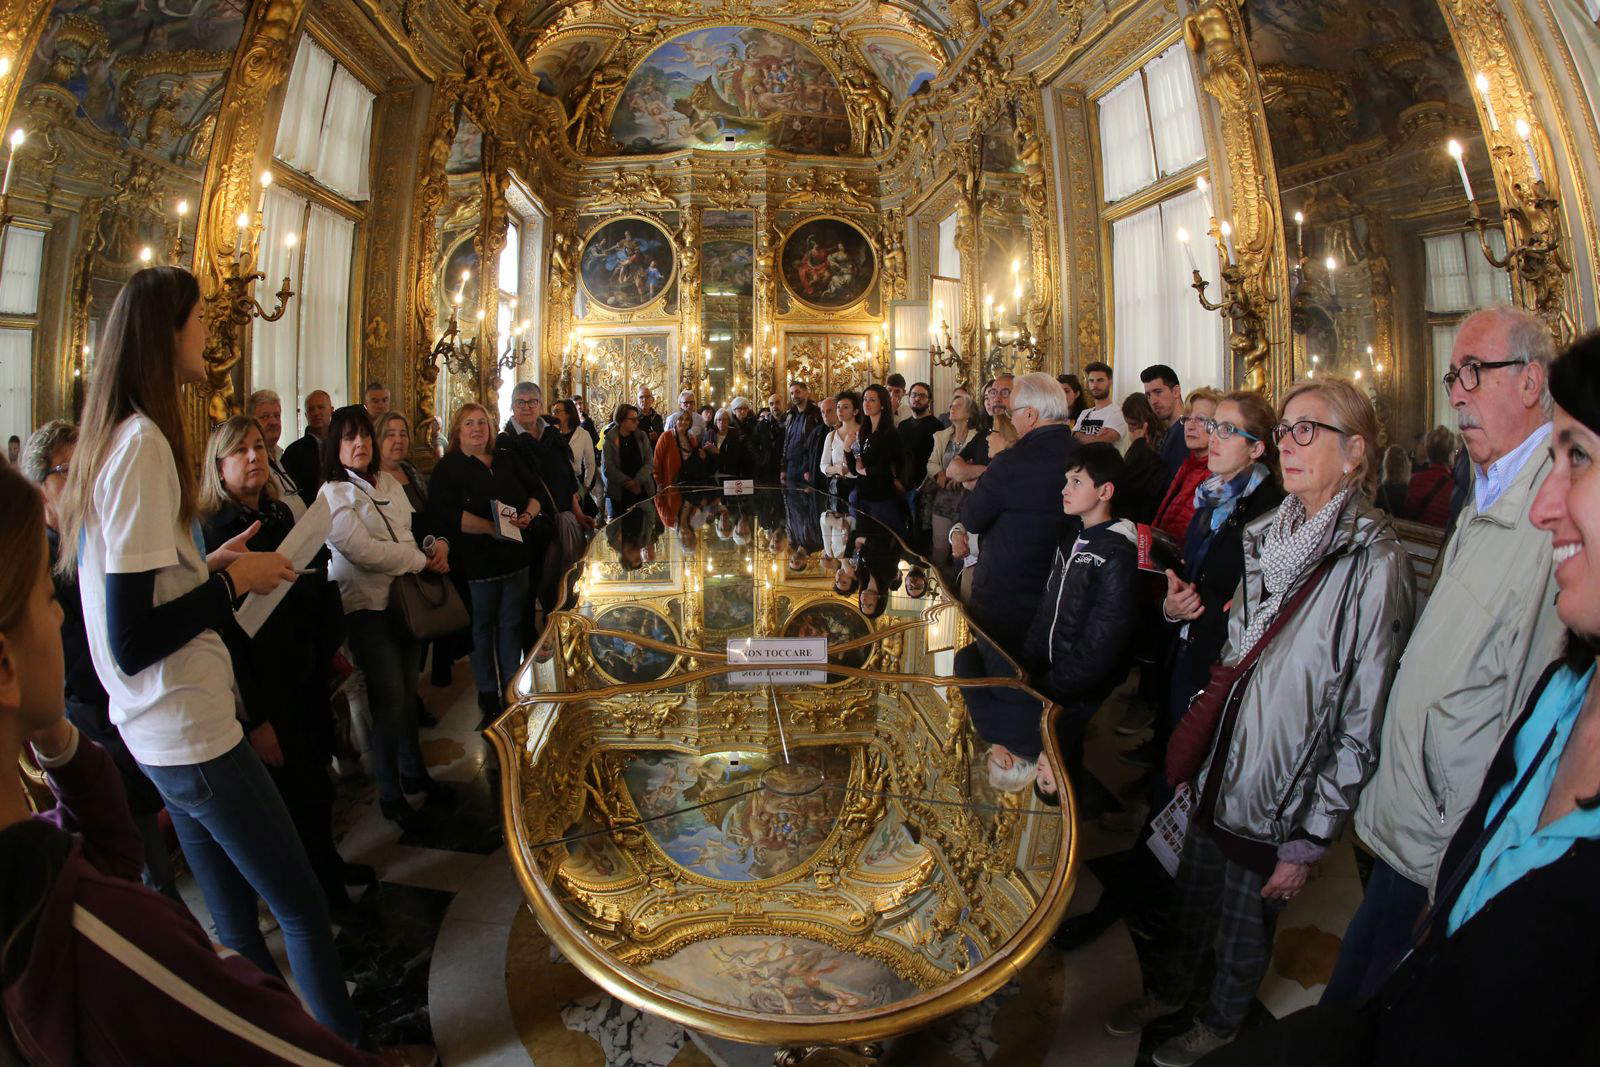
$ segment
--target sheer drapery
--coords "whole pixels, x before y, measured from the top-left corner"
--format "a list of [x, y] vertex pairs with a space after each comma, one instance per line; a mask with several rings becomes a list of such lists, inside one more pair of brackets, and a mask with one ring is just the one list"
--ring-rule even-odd
[[371, 92], [343, 67], [336, 67], [333, 73], [321, 134], [320, 147], [313, 175], [327, 187], [352, 201], [363, 201], [369, 199], [369, 165], [372, 118], [374, 98]]
[[348, 395], [350, 282], [355, 232], [355, 223], [322, 205], [311, 204], [304, 241], [305, 247], [300, 285], [302, 303], [298, 334], [298, 366], [300, 387], [307, 392], [321, 388], [329, 393], [336, 408], [346, 403]]
[[[1437, 313], [1467, 312], [1511, 301], [1510, 275], [1493, 267], [1482, 253], [1475, 234], [1458, 232], [1426, 238], [1424, 242], [1427, 274], [1427, 311]], [[1497, 256], [1503, 256], [1506, 248], [1503, 231], [1492, 228], [1486, 235], [1490, 246]]]
[[1138, 375], [1144, 367], [1161, 362], [1173, 368], [1185, 389], [1217, 385], [1223, 380], [1223, 335], [1220, 316], [1201, 307], [1192, 289], [1189, 261], [1176, 237], [1180, 228], [1188, 230], [1194, 261], [1215, 295], [1220, 271], [1215, 253], [1205, 233], [1211, 211], [1205, 195], [1193, 189], [1113, 223], [1114, 397], [1143, 390]]
[[1103, 194], [1106, 202], [1114, 202], [1152, 183], [1156, 175], [1142, 76], [1137, 70], [1099, 100], [1098, 107], [1102, 164]]
[[[930, 321], [931, 325], [938, 325], [932, 314], [932, 307], [938, 306], [943, 319], [948, 325], [953, 341], [958, 349], [961, 345], [961, 292], [959, 280], [951, 277], [934, 277], [931, 284]], [[933, 388], [936, 405], [946, 405], [957, 383], [957, 373], [955, 368], [948, 366], [932, 366], [930, 383]]]
[[931, 304], [915, 303], [897, 303], [891, 307], [892, 323], [893, 369], [904, 375], [908, 386], [916, 381], [927, 381], [932, 388], [928, 351]]
[[[286, 444], [302, 434], [304, 396], [298, 378], [298, 347], [297, 324], [303, 304], [303, 295], [292, 299], [283, 319], [274, 323], [255, 320], [253, 326], [251, 369], [251, 388], [273, 390], [279, 394], [283, 407], [283, 425], [281, 443]], [[292, 254], [284, 241], [289, 233], [299, 234], [305, 223], [306, 201], [274, 185], [266, 193], [260, 242], [261, 268], [266, 277], [257, 284], [257, 298], [271, 310], [273, 297], [286, 275], [295, 277], [290, 265], [298, 258], [299, 247]]]
[[[499, 296], [496, 325], [496, 345], [502, 351], [519, 339], [513, 339], [511, 331], [521, 316], [512, 303], [519, 300], [520, 288], [521, 225], [514, 219], [508, 222], [506, 240], [498, 259], [498, 278]], [[534, 370], [526, 367], [513, 372], [502, 372], [497, 401], [501, 425], [510, 417], [512, 393], [520, 375], [529, 374]]]
[[275, 146], [276, 157], [349, 200], [360, 201], [369, 199], [370, 146], [374, 95], [309, 37], [303, 37], [295, 58]]
[[12, 225], [6, 228], [4, 262], [0, 272], [0, 312], [29, 316], [37, 314], [40, 279], [45, 233], [39, 230]]
[[961, 274], [960, 252], [955, 242], [958, 217], [957, 213], [952, 213], [940, 221], [938, 229], [938, 244], [937, 261], [934, 273], [949, 278], [959, 278]]
[[25, 441], [33, 430], [31, 404], [33, 331], [28, 328], [0, 328], [0, 438], [7, 439], [14, 434]]
[[1432, 425], [1455, 426], [1454, 414], [1449, 401], [1448, 391], [1442, 384], [1443, 375], [1450, 369], [1450, 360], [1453, 346], [1460, 329], [1460, 322], [1431, 326], [1432, 351], [1430, 389], [1433, 397], [1432, 412]]
[[1179, 41], [1144, 67], [1149, 103], [1149, 115], [1159, 170], [1163, 176], [1175, 173], [1205, 158], [1206, 152], [1192, 70], [1185, 45]]
[[315, 171], [318, 162], [329, 90], [336, 64], [332, 56], [307, 36], [302, 36], [295, 58], [279, 124], [274, 155], [288, 165], [308, 174]]

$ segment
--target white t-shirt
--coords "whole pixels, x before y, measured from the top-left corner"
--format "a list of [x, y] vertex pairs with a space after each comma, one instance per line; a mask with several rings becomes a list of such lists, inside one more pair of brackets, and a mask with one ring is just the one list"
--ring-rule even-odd
[[1119, 405], [1111, 403], [1102, 407], [1085, 409], [1079, 416], [1074, 428], [1078, 432], [1089, 432], [1103, 427], [1117, 431], [1120, 436], [1115, 443], [1120, 451], [1125, 452], [1130, 440], [1127, 424]]
[[225, 754], [244, 737], [235, 713], [234, 678], [230, 657], [218, 632], [205, 630], [173, 653], [131, 677], [121, 673], [109, 648], [105, 575], [155, 571], [153, 604], [168, 603], [210, 579], [210, 573], [198, 542], [198, 523], [188, 528], [179, 525], [181, 491], [173, 453], [163, 434], [147, 416], [133, 415], [118, 426], [106, 458], [92, 486], [79, 562], [82, 607], [92, 659], [110, 700], [109, 715], [136, 761], [154, 766], [198, 764]]

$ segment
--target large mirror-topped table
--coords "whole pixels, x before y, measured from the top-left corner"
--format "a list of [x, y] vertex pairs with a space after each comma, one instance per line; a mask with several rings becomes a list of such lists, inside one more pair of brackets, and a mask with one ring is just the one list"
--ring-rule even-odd
[[[725, 1038], [798, 1050], [862, 1044], [909, 1031], [994, 993], [1029, 960], [1060, 921], [1077, 870], [1070, 791], [1051, 807], [1031, 785], [1008, 792], [991, 786], [991, 746], [973, 731], [953, 677], [954, 654], [974, 630], [934, 572], [884, 527], [808, 491], [760, 490], [743, 497], [671, 491], [634, 508], [599, 531], [575, 575], [575, 607], [554, 615], [513, 686], [517, 702], [489, 731], [504, 767], [504, 818], [509, 850], [530, 906], [558, 949], [604, 988], [638, 1008]], [[824, 637], [828, 663], [767, 672], [728, 664], [729, 641]], [[1065, 783], [1054, 741], [1046, 736], [1044, 757]], [[980, 683], [1022, 687], [1016, 675]]]

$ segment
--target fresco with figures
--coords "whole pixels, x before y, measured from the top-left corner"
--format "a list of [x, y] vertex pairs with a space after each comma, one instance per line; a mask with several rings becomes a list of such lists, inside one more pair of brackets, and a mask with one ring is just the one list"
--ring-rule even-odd
[[637, 218], [624, 218], [609, 222], [593, 232], [586, 242], [580, 259], [580, 277], [590, 298], [610, 309], [631, 310], [648, 304], [663, 292], [673, 277], [675, 257], [671, 241], [665, 232], [651, 222]]
[[748, 240], [715, 239], [706, 241], [702, 249], [702, 288], [707, 295], [750, 296], [753, 290], [754, 249]]
[[[611, 680], [626, 684], [635, 684], [653, 681], [665, 676], [673, 667], [678, 658], [675, 654], [632, 642], [620, 637], [609, 635], [593, 635], [588, 639], [598, 672]], [[641, 606], [623, 605], [602, 612], [595, 622], [596, 627], [641, 635], [661, 643], [670, 644], [678, 642], [677, 636], [666, 618], [653, 610]]]
[[826, 1016], [870, 1010], [915, 994], [915, 987], [881, 963], [798, 937], [741, 935], [721, 937], [687, 946], [669, 957], [643, 967], [645, 973], [697, 999], [726, 1008], [785, 1016]]
[[558, 99], [566, 100], [577, 86], [590, 75], [611, 44], [608, 38], [595, 36], [562, 39], [542, 50], [529, 67], [530, 72], [537, 80], [541, 91]]
[[875, 278], [876, 258], [869, 239], [856, 227], [838, 218], [811, 219], [791, 232], [782, 249], [781, 264], [783, 277], [790, 291], [805, 304], [826, 310], [837, 310], [855, 303], [865, 295]]
[[898, 99], [902, 100], [916, 93], [937, 76], [939, 69], [937, 62], [919, 47], [907, 41], [891, 38], [867, 40], [860, 48], [883, 82]]
[[655, 49], [632, 74], [614, 109], [609, 133], [623, 153], [655, 153], [691, 148], [741, 148], [775, 147], [803, 153], [838, 154], [849, 149], [851, 134], [845, 104], [832, 74], [809, 47], [773, 31], [751, 27], [719, 27], [679, 35]]
[[670, 752], [644, 754], [631, 760], [623, 774], [633, 801], [655, 843], [676, 864], [701, 877], [742, 882], [770, 879], [794, 870], [812, 858], [831, 833], [843, 801], [852, 761], [848, 750], [834, 746], [794, 750], [792, 764], [775, 768], [776, 756], [755, 752], [721, 752], [701, 756]]

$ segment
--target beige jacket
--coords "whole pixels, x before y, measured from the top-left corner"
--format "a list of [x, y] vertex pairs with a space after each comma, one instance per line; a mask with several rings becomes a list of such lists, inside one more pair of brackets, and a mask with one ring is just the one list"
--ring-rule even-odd
[[1478, 796], [1487, 767], [1546, 666], [1559, 654], [1564, 630], [1556, 615], [1549, 534], [1532, 527], [1529, 508], [1552, 463], [1545, 449], [1538, 450], [1487, 512], [1479, 514], [1470, 498], [1439, 561], [1436, 585], [1407, 647], [1389, 697], [1376, 774], [1359, 801], [1354, 828], [1362, 841], [1397, 872], [1418, 885], [1431, 886], [1445, 847]]

